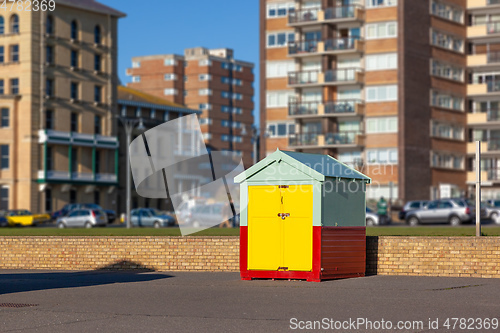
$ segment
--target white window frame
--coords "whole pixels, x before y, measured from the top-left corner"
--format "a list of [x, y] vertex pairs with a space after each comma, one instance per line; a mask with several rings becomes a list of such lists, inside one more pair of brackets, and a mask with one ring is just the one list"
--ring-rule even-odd
[[[374, 102], [392, 102], [397, 101], [398, 93], [398, 86], [396, 85], [382, 85], [378, 86], [367, 86], [365, 87], [366, 91], [365, 93], [366, 97], [365, 99], [367, 103]], [[380, 96], [383, 88], [387, 89], [385, 93], [387, 98], [383, 99]], [[394, 96], [389, 98], [389, 94], [390, 90], [388, 89], [394, 89]], [[373, 99], [370, 98], [370, 95], [373, 91], [375, 94], [375, 98]]]
[[284, 61], [268, 61], [266, 64], [266, 78], [283, 78], [287, 77], [289, 72], [291, 72], [295, 71], [296, 67], [295, 61], [291, 60], [288, 60]]
[[[294, 35], [293, 36], [293, 41], [295, 38], [295, 32], [293, 31], [280, 31], [278, 32], [270, 32], [266, 34], [266, 48], [281, 48], [288, 47], [288, 44], [290, 40], [290, 36]], [[278, 44], [278, 35], [280, 35], [281, 34], [285, 34], [285, 43], [283, 44]], [[275, 44], [273, 45], [269, 45], [269, 36], [274, 36], [275, 40]]]
[[367, 8], [371, 8], [390, 7], [397, 6], [398, 1], [396, 0], [382, 0], [382, 4], [378, 4], [374, 3], [378, 0], [366, 0], [366, 6]]
[[177, 95], [178, 93], [177, 89], [173, 88], [168, 88], [164, 89], [164, 95], [169, 96]]
[[382, 53], [380, 54], [370, 54], [365, 56], [366, 71], [392, 70], [398, 69], [398, 53]]
[[[288, 107], [288, 102], [291, 96], [295, 96], [295, 92], [293, 91], [268, 91], [266, 94], [266, 108], [284, 108]], [[275, 98], [277, 102], [273, 103], [270, 103], [270, 98]]]
[[199, 67], [210, 66], [212, 65], [212, 61], [209, 59], [202, 59], [200, 60], [199, 61]]
[[141, 76], [137, 75], [136, 76], [132, 76], [132, 82], [136, 83], [141, 82]]
[[[291, 122], [289, 121], [285, 122], [283, 121], [280, 121], [276, 122], [267, 122], [266, 127], [266, 134], [269, 134], [269, 138], [285, 138], [293, 134], [295, 134], [295, 125], [296, 126], [295, 122]], [[285, 126], [285, 134], [282, 135], [278, 134], [278, 126], [280, 125]], [[275, 132], [274, 134], [270, 134], [270, 127], [274, 127], [275, 128]], [[290, 130], [291, 125], [293, 125], [294, 127], [294, 131], [292, 134]]]
[[132, 68], [140, 68], [141, 64], [141, 62], [139, 61], [133, 61], [132, 64]]
[[[367, 40], [382, 39], [396, 38], [398, 35], [398, 28], [397, 21], [388, 21], [384, 22], [381, 22], [366, 24], [365, 35]], [[375, 29], [376, 35], [374, 36], [369, 36], [368, 34], [368, 30], [372, 27], [376, 28]], [[395, 29], [395, 33], [393, 35], [389, 35], [389, 25], [393, 25]], [[382, 36], [378, 34], [379, 30], [379, 27], [382, 26], [382, 24], [384, 28], [384, 32]]]
[[212, 95], [212, 91], [213, 90], [209, 89], [203, 88], [205, 89], [199, 89], [198, 94], [199, 92], [199, 96], [208, 96]]
[[[287, 17], [290, 12], [291, 7], [293, 12], [294, 10], [295, 12], [295, 6], [294, 2], [288, 2], [286, 3], [275, 3], [267, 4], [266, 9], [266, 18], [269, 19], [280, 18]], [[283, 16], [278, 14], [278, 9], [283, 9], [281, 8], [286, 8], [286, 12]], [[275, 15], [269, 15], [270, 9], [274, 9], [275, 11]]]
[[[398, 148], [389, 147], [389, 148], [366, 149], [366, 160], [367, 164], [372, 165], [376, 164], [383, 165], [391, 165], [398, 164]], [[370, 159], [370, 155], [374, 155], [376, 159]], [[381, 156], [386, 156], [386, 161], [385, 159]]]
[[[366, 134], [375, 134], [398, 133], [398, 128], [397, 117], [370, 117], [366, 118]], [[375, 128], [374, 130], [370, 129], [372, 124]]]
[[164, 59], [164, 66], [173, 66], [177, 65], [177, 60], [175, 59], [171, 59], [172, 58], [168, 59]]
[[165, 74], [164, 75], [164, 81], [173, 81], [177, 79], [177, 74], [171, 73], [167, 73]]
[[201, 81], [211, 81], [212, 79], [212, 75], [210, 74], [199, 74], [198, 78], [200, 82]]

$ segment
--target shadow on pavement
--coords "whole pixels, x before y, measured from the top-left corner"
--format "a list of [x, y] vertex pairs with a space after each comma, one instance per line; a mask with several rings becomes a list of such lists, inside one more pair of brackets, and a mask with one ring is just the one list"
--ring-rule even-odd
[[[68, 271], [49, 272], [43, 271], [39, 273], [35, 271], [27, 273], [0, 273], [0, 295], [30, 291], [54, 289], [94, 286], [118, 283], [143, 282], [169, 278], [173, 276], [170, 275], [157, 273], [152, 275], [153, 269], [143, 268], [138, 264], [131, 262], [120, 262], [91, 271], [66, 272]], [[134, 269], [117, 271], [115, 265], [120, 265], [120, 267], [129, 267]]]

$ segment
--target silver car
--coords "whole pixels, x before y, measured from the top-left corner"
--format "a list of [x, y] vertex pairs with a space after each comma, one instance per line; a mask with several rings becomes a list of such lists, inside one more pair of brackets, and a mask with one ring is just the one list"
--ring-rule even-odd
[[379, 218], [377, 214], [372, 210], [370, 208], [366, 207], [366, 226], [378, 226], [379, 224]]
[[162, 227], [175, 226], [175, 219], [171, 216], [164, 214], [159, 211], [155, 209], [149, 208], [139, 208], [131, 211], [131, 223], [133, 226], [148, 227], [153, 227], [158, 228]]
[[444, 199], [440, 200], [430, 201], [427, 206], [421, 209], [408, 212], [406, 218], [406, 222], [411, 226], [416, 226], [421, 223], [448, 223], [453, 226], [457, 226], [463, 223], [474, 221], [475, 209], [466, 200], [458, 199]]
[[57, 220], [57, 224], [58, 228], [76, 227], [80, 227], [91, 228], [97, 226], [103, 226], [107, 224], [108, 220], [105, 212], [101, 210], [93, 209], [78, 209], [73, 211], [72, 211], [66, 216], [62, 217]]

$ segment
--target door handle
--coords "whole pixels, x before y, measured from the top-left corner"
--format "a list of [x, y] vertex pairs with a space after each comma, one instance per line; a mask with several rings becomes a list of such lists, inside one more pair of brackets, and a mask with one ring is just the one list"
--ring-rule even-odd
[[279, 218], [280, 216], [282, 220], [285, 220], [285, 218], [290, 216], [290, 214], [288, 213], [278, 213], [277, 215]]

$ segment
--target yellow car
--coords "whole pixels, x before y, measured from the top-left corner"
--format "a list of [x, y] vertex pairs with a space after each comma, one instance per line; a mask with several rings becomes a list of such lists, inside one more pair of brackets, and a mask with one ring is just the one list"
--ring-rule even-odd
[[5, 216], [7, 218], [9, 226], [31, 226], [50, 221], [50, 214], [33, 214], [27, 210], [8, 210]]

